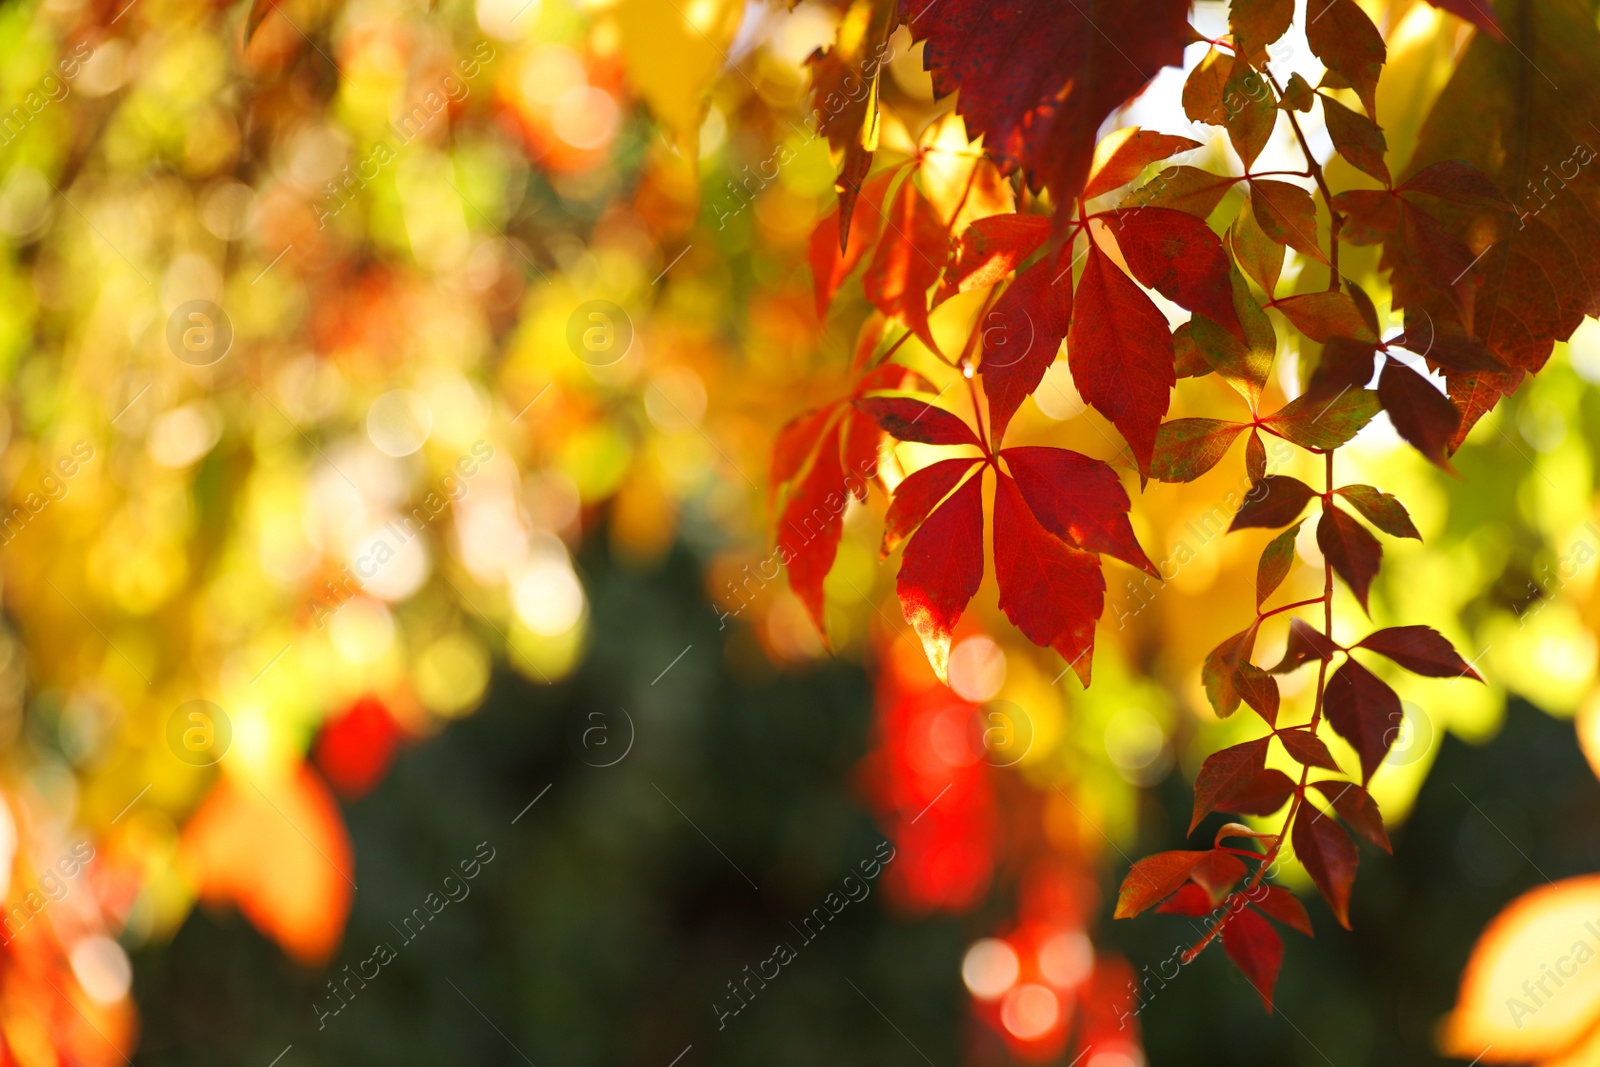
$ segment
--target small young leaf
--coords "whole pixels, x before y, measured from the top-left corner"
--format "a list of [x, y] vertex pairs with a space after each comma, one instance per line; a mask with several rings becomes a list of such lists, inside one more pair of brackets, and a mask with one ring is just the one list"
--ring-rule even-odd
[[1329, 450], [1341, 447], [1357, 434], [1380, 410], [1376, 391], [1363, 389], [1348, 389], [1330, 400], [1309, 394], [1303, 395], [1262, 421], [1290, 442], [1309, 449]]
[[981, 324], [982, 354], [980, 370], [988, 403], [992, 437], [996, 444], [1003, 438], [1010, 421], [1026, 397], [1038, 387], [1050, 365], [1054, 363], [1072, 317], [1071, 280], [1051, 256], [1045, 256], [1023, 271], [998, 299]]
[[1304, 906], [1293, 893], [1278, 886], [1261, 884], [1251, 898], [1250, 902], [1268, 916], [1310, 937], [1314, 937], [1314, 932]]
[[885, 516], [880, 558], [885, 558], [915, 533], [929, 515], [951, 492], [966, 474], [981, 461], [974, 457], [942, 460], [920, 469], [907, 476], [897, 487]]
[[1284, 947], [1280, 936], [1266, 920], [1250, 909], [1244, 907], [1227, 920], [1221, 932], [1225, 952], [1259, 995], [1267, 1012], [1272, 1014], [1274, 991], [1283, 959]]
[[1388, 186], [1391, 180], [1385, 157], [1387, 146], [1383, 133], [1371, 119], [1348, 108], [1330, 96], [1322, 94], [1325, 120], [1329, 136], [1339, 154], [1360, 170]]
[[1291, 617], [1285, 653], [1279, 664], [1270, 669], [1270, 673], [1278, 674], [1292, 672], [1310, 661], [1331, 659], [1336, 648], [1328, 638], [1303, 619]]
[[1002, 214], [977, 219], [963, 231], [952, 262], [945, 270], [942, 284], [936, 299], [941, 301], [956, 293], [989, 287], [1002, 281], [1024, 260], [1038, 249], [1049, 235], [1051, 222], [1048, 216], [1031, 214]]
[[1131, 192], [1118, 206], [1124, 211], [1145, 207], [1158, 207], [1178, 210], [1202, 219], [1209, 217], [1236, 182], [1235, 178], [1217, 175], [1190, 166], [1179, 166], [1164, 169], [1143, 185]]
[[1301, 764], [1340, 772], [1341, 770], [1325, 743], [1308, 730], [1298, 729], [1287, 729], [1277, 732], [1277, 737], [1291, 757]]
[[1381, 564], [1382, 548], [1376, 538], [1355, 520], [1336, 506], [1327, 506], [1317, 528], [1317, 542], [1324, 555], [1335, 571], [1349, 586], [1364, 610], [1368, 610], [1368, 595], [1371, 583]]
[[1071, 545], [1091, 552], [1113, 556], [1159, 578], [1159, 574], [1137, 541], [1128, 518], [1131, 502], [1115, 471], [1103, 461], [1065, 449], [1029, 446], [1008, 448], [1001, 452], [1027, 505], [1044, 528]]
[[982, 580], [984, 567], [982, 476], [969, 479], [926, 519], [907, 545], [897, 579], [897, 592], [906, 618], [917, 632], [936, 676], [945, 681], [952, 632]]
[[1380, 73], [1386, 58], [1386, 49], [1383, 39], [1369, 17], [1354, 0], [1308, 0], [1306, 34], [1311, 50], [1336, 78], [1338, 84], [1355, 89], [1369, 116], [1375, 117], [1375, 95]]
[[1327, 262], [1318, 242], [1318, 229], [1315, 203], [1310, 194], [1298, 186], [1276, 180], [1251, 178], [1249, 183], [1251, 192], [1250, 202], [1258, 223], [1268, 237], [1280, 244], [1286, 244], [1320, 262]]
[[1303, 521], [1296, 523], [1270, 541], [1263, 551], [1259, 561], [1256, 585], [1256, 603], [1258, 610], [1288, 575], [1294, 558], [1295, 541]]
[[1265, 448], [1258, 430], [1252, 427], [1246, 446], [1245, 455], [1245, 465], [1247, 476], [1252, 483], [1258, 482], [1265, 478], [1267, 473], [1267, 462], [1265, 452]]
[[1259, 624], [1259, 620], [1247, 629], [1224, 640], [1208, 654], [1203, 664], [1202, 679], [1209, 700], [1219, 717], [1228, 717], [1238, 708], [1241, 698], [1234, 685], [1234, 678], [1238, 665], [1248, 660], [1253, 650]]
[[1329, 678], [1324, 695], [1324, 707], [1329, 724], [1355, 748], [1360, 758], [1363, 784], [1369, 780], [1393, 745], [1403, 718], [1403, 711], [1398, 697], [1392, 688], [1354, 660], [1348, 660]]
[[1152, 855], [1134, 863], [1120, 886], [1114, 917], [1118, 919], [1136, 916], [1169, 896], [1187, 882], [1190, 872], [1210, 851], [1170, 851]]
[[1095, 625], [1103, 611], [1105, 584], [1097, 556], [1070, 546], [1050, 534], [1033, 515], [1012, 478], [1003, 475], [998, 478], [993, 521], [993, 554], [999, 594], [998, 606], [1021, 632], [1036, 644], [1054, 649], [1071, 667], [1085, 687], [1090, 684]]
[[1392, 536], [1422, 540], [1403, 504], [1393, 495], [1381, 492], [1372, 486], [1353, 484], [1335, 490], [1336, 494], [1344, 497], [1359, 513], [1380, 530]]
[[1158, 428], [1170, 402], [1170, 391], [1176, 383], [1173, 342], [1166, 318], [1145, 293], [1096, 246], [1091, 245], [1075, 299], [1078, 311], [1072, 317], [1068, 347], [1069, 368], [1080, 395], [1112, 422], [1128, 442], [1142, 475], [1149, 476]]
[[1131, 182], [1148, 166], [1182, 152], [1200, 148], [1202, 144], [1189, 138], [1129, 127], [1108, 134], [1096, 147], [1087, 183], [1080, 197], [1086, 201]]
[[1151, 466], [1151, 476], [1161, 481], [1181, 483], [1193, 481], [1214, 467], [1223, 457], [1247, 424], [1204, 418], [1186, 418], [1164, 422], [1157, 431], [1154, 454]]
[[1297, 72], [1292, 74], [1285, 86], [1282, 103], [1292, 110], [1300, 112], [1310, 112], [1316, 98], [1316, 93], [1300, 74]]
[[1431, 461], [1448, 471], [1448, 449], [1461, 423], [1461, 413], [1447, 396], [1419, 374], [1392, 358], [1387, 360], [1378, 385], [1378, 396], [1398, 434]]
[[1270, 475], [1255, 484], [1246, 496], [1229, 528], [1229, 532], [1247, 528], [1264, 528], [1275, 529], [1294, 523], [1310, 500], [1317, 495], [1311, 487], [1293, 477], [1282, 475]]
[[859, 398], [853, 404], [869, 416], [888, 434], [898, 440], [940, 445], [981, 445], [973, 431], [955, 414], [916, 397], [876, 395]]
[[1359, 854], [1353, 841], [1334, 819], [1327, 817], [1310, 805], [1301, 808], [1292, 831], [1291, 839], [1294, 852], [1328, 903], [1337, 921], [1348, 930], [1350, 926], [1348, 915], [1349, 901], [1359, 862]]
[[1328, 798], [1337, 813], [1353, 829], [1377, 847], [1388, 853], [1393, 851], [1377, 804], [1366, 790], [1355, 783], [1329, 780], [1310, 783]]
[[1382, 629], [1371, 634], [1356, 646], [1384, 655], [1408, 670], [1421, 676], [1445, 678], [1467, 677], [1481, 682], [1482, 678], [1459, 654], [1442, 634], [1424, 625], [1409, 625]]
[[1205, 759], [1196, 777], [1194, 785], [1194, 809], [1188, 832], [1192, 834], [1201, 821], [1218, 807], [1218, 800], [1246, 788], [1263, 769], [1271, 737], [1264, 737], [1212, 753]]
[[1283, 298], [1274, 305], [1297, 329], [1315, 342], [1324, 343], [1336, 338], [1375, 343], [1378, 339], [1376, 333], [1370, 328], [1360, 310], [1349, 294], [1343, 291], [1322, 291]]
[[1230, 853], [1214, 848], [1189, 871], [1189, 879], [1208, 893], [1214, 906], [1220, 905], [1234, 887], [1248, 872], [1242, 861]]

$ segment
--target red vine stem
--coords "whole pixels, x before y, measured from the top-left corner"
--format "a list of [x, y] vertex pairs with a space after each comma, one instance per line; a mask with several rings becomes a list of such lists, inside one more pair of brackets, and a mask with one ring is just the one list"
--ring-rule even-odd
[[[1310, 172], [1322, 194], [1330, 215], [1330, 268], [1329, 291], [1337, 291], [1340, 287], [1339, 255], [1340, 249], [1340, 234], [1344, 221], [1343, 217], [1333, 206], [1333, 195], [1326, 181], [1322, 167], [1315, 158], [1310, 148], [1309, 143], [1292, 109], [1285, 107], [1284, 112], [1301, 146]], [[1263, 73], [1281, 102], [1284, 92], [1268, 70], [1262, 69]]]

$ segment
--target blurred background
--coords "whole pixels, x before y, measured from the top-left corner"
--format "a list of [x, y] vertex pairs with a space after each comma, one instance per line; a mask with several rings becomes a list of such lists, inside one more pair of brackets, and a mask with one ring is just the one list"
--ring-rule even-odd
[[[44, 1], [0, 6], [0, 488], [0, 742], [0, 1059], [29, 1067], [58, 1064], [560, 1063], [694, 1067], [706, 1063], [1408, 1064], [1442, 1062], [1436, 1038], [1479, 932], [1526, 889], [1600, 869], [1596, 448], [1600, 435], [1600, 330], [1593, 321], [1471, 435], [1450, 479], [1403, 446], [1382, 417], [1340, 454], [1341, 470], [1404, 498], [1425, 540], [1395, 543], [1372, 598], [1376, 624], [1432, 624], [1476, 662], [1488, 685], [1385, 675], [1407, 701], [1403, 734], [1372, 787], [1393, 827], [1394, 858], [1365, 848], [1349, 934], [1312, 903], [1317, 939], [1292, 942], [1272, 1017], [1217, 951], [1177, 968], [1193, 922], [1165, 914], [1113, 925], [1108, 903], [1131, 858], [1182, 845], [1199, 761], [1251, 727], [1212, 715], [1199, 682], [1203, 653], [1250, 615], [1261, 530], [1225, 539], [1206, 518], [1241, 476], [1230, 462], [1190, 486], [1152, 485], [1135, 500], [1135, 526], [1152, 560], [1178, 566], [1155, 592], [1112, 563], [1092, 689], [1009, 628], [986, 588], [961, 626], [944, 688], [929, 671], [877, 552], [883, 496], [849, 506], [820, 639], [771, 552], [769, 455], [779, 426], [846, 391], [855, 342], [883, 325], [852, 282], [819, 319], [805, 251], [833, 199], [837, 159], [811, 122], [807, 57], [847, 35], [863, 4], [648, 0]], [[883, 159], [924, 153], [924, 192], [944, 217], [1012, 202], [899, 32], [884, 81]], [[1403, 159], [1464, 31], [1431, 5], [1370, 2], [1391, 49], [1381, 96], [1392, 154]], [[1014, 438], [1107, 457], [1106, 425], [1077, 398], [1063, 359], [1015, 420]], [[1188, 128], [1171, 69], [1114, 126], [1138, 122], [1202, 139], [1217, 169], [1233, 158], [1219, 130]], [[1321, 555], [1306, 535], [1285, 598], [1320, 584]], [[1345, 268], [1388, 310], [1374, 248]], [[1322, 70], [1295, 29], [1280, 60], [1315, 83]], [[1279, 393], [1292, 392], [1298, 355], [1284, 330]], [[943, 369], [913, 340], [901, 359], [933, 377]], [[1201, 3], [1195, 25], [1220, 35], [1226, 7]], [[1286, 136], [1260, 166], [1301, 164]], [[896, 450], [899, 470], [927, 461], [914, 444]]]

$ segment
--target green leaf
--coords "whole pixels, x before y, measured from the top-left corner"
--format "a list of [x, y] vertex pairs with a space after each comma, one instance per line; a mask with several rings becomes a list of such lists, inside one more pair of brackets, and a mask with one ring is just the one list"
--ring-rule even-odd
[[1164, 422], [1157, 431], [1154, 456], [1151, 467], [1151, 477], [1164, 482], [1190, 482], [1200, 477], [1217, 464], [1248, 424], [1205, 418], [1185, 418]]
[[1349, 389], [1329, 400], [1319, 395], [1305, 394], [1262, 421], [1269, 428], [1291, 442], [1304, 448], [1330, 450], [1343, 446], [1361, 430], [1380, 410], [1376, 390]]

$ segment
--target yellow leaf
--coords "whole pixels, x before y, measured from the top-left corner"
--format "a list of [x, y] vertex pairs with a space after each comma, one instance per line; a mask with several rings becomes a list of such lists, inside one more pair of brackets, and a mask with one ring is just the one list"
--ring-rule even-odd
[[622, 0], [615, 12], [629, 81], [688, 159], [696, 159], [699, 129], [705, 114], [704, 96], [728, 60], [728, 50], [739, 25], [743, 5], [735, 0]]

